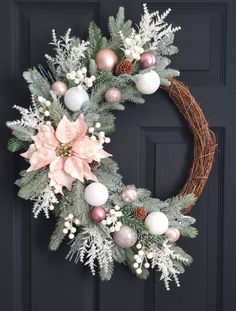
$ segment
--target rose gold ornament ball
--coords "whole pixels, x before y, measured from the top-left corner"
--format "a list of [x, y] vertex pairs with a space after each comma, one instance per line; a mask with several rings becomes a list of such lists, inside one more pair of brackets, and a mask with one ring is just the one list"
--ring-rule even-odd
[[153, 53], [149, 51], [147, 52], [145, 52], [141, 55], [140, 60], [140, 65], [142, 69], [148, 68], [152, 67], [156, 65], [156, 59]]
[[106, 219], [106, 211], [103, 207], [99, 206], [95, 207], [93, 207], [90, 212], [90, 215], [93, 221], [95, 222], [99, 222], [105, 219]]
[[168, 238], [169, 242], [173, 243], [177, 241], [180, 237], [180, 233], [178, 229], [173, 227], [169, 227], [165, 233], [165, 234]]
[[54, 82], [52, 85], [52, 89], [55, 94], [59, 96], [64, 96], [64, 94], [65, 94], [67, 90], [67, 86], [64, 82], [60, 81], [56, 81], [58, 82]]
[[119, 231], [116, 231], [113, 235], [113, 239], [115, 243], [115, 244], [122, 248], [126, 249], [132, 247], [137, 242], [138, 236], [137, 231], [134, 229], [126, 225], [122, 225]]
[[137, 198], [137, 192], [135, 188], [131, 186], [128, 186], [123, 190], [122, 194], [122, 198], [124, 202], [129, 203], [130, 203], [136, 200]]
[[112, 87], [108, 89], [105, 93], [105, 99], [108, 103], [112, 104], [116, 104], [120, 103], [121, 99], [121, 92], [118, 88], [114, 87]]
[[96, 54], [96, 64], [98, 69], [101, 70], [113, 70], [117, 64], [118, 62], [118, 58], [116, 54], [113, 50], [106, 48], [101, 50]]

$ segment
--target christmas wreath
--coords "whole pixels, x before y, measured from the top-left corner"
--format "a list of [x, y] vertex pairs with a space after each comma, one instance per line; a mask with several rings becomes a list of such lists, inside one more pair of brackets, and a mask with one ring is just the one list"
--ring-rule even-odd
[[[130, 20], [125, 21], [123, 7], [119, 9], [116, 17], [110, 17], [108, 23], [110, 39], [103, 37], [100, 29], [94, 22], [90, 22], [88, 42], [70, 36], [70, 29], [59, 39], [52, 30], [52, 43], [56, 56], [45, 55], [48, 63], [47, 71], [40, 66], [24, 72], [23, 76], [28, 83], [31, 94], [32, 104], [28, 109], [14, 105], [21, 115], [19, 120], [7, 122], [7, 126], [12, 130], [13, 137], [8, 141], [8, 149], [12, 152], [22, 150], [21, 156], [27, 160], [30, 166], [20, 173], [20, 177], [16, 182], [20, 189], [18, 193], [19, 197], [33, 201], [33, 213], [35, 218], [43, 211], [47, 219], [52, 213], [56, 220], [56, 227], [51, 237], [50, 249], [56, 251], [63, 240], [69, 241], [69, 251], [66, 258], [89, 266], [93, 275], [97, 269], [102, 280], [109, 280], [112, 275], [115, 262], [126, 264], [139, 278], [147, 279], [150, 269], [158, 270], [167, 290], [172, 279], [179, 286], [178, 275], [184, 272], [184, 267], [192, 262], [192, 257], [175, 244], [181, 236], [193, 238], [198, 234], [194, 226], [195, 218], [185, 215], [191, 208], [203, 190], [211, 169], [216, 144], [214, 137], [200, 108], [186, 86], [173, 78], [179, 75], [179, 71], [167, 67], [170, 63], [169, 56], [178, 52], [177, 47], [173, 45], [174, 35], [180, 28], [168, 25], [165, 21], [170, 9], [161, 14], [157, 11], [150, 13], [144, 3], [140, 24], [134, 29]], [[152, 94], [159, 88], [167, 92], [186, 120], [194, 136], [194, 151], [193, 160], [188, 179], [180, 194], [164, 201], [152, 197], [149, 190], [137, 188], [133, 185], [124, 186], [118, 167], [111, 154], [104, 150], [104, 145], [110, 142], [109, 134], [114, 130], [114, 110], [124, 110], [124, 103], [130, 101], [139, 104], [144, 103], [143, 94]]]

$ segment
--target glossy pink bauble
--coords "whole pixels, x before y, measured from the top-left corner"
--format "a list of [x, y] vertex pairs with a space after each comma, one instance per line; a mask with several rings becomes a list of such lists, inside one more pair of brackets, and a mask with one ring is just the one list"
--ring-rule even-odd
[[165, 233], [165, 234], [168, 238], [169, 242], [173, 243], [177, 241], [180, 237], [180, 233], [178, 229], [177, 228], [169, 227]]
[[99, 207], [94, 207], [92, 208], [90, 213], [91, 219], [95, 222], [99, 222], [105, 219], [106, 219], [106, 211], [103, 207], [97, 206]]
[[119, 231], [115, 232], [113, 235], [113, 239], [116, 244], [117, 245], [122, 248], [129, 248], [136, 244], [138, 238], [137, 231], [134, 229], [126, 225], [122, 225]]
[[96, 64], [98, 69], [101, 70], [113, 70], [117, 64], [118, 62], [118, 58], [116, 54], [113, 50], [106, 48], [101, 50], [96, 54]]
[[142, 69], [148, 68], [152, 67], [156, 65], [156, 59], [153, 53], [149, 51], [147, 52], [145, 52], [141, 55], [140, 60], [140, 65]]
[[123, 190], [122, 194], [122, 198], [124, 202], [129, 203], [130, 203], [136, 200], [137, 198], [137, 192], [135, 188], [131, 186], [128, 186]]
[[119, 104], [121, 100], [121, 91], [115, 87], [112, 87], [108, 89], [105, 93], [105, 99], [108, 103], [113, 104]]
[[54, 82], [52, 85], [52, 89], [55, 94], [59, 96], [64, 96], [64, 94], [65, 94], [67, 90], [67, 86], [64, 82], [60, 81], [56, 81], [58, 82]]

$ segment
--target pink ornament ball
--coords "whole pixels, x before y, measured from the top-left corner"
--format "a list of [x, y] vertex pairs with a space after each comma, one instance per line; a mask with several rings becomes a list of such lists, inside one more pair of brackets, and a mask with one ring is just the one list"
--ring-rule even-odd
[[122, 225], [119, 231], [116, 231], [113, 235], [113, 239], [115, 243], [115, 244], [122, 248], [126, 249], [131, 247], [134, 246], [137, 241], [138, 237], [137, 232], [136, 230], [126, 225]]
[[131, 186], [127, 186], [127, 188], [126, 186], [122, 193], [122, 200], [127, 203], [130, 203], [136, 200], [137, 198], [137, 192], [135, 188]]
[[147, 52], [145, 52], [141, 55], [140, 60], [140, 65], [142, 69], [148, 68], [152, 67], [156, 65], [156, 59], [153, 53], [149, 51]]
[[118, 88], [114, 87], [112, 87], [108, 89], [105, 93], [105, 99], [108, 103], [113, 104], [119, 104], [121, 100], [121, 92]]
[[165, 234], [168, 238], [169, 242], [173, 243], [177, 241], [180, 237], [180, 233], [178, 229], [173, 227], [169, 227], [165, 233]]
[[67, 88], [67, 86], [64, 82], [60, 81], [56, 81], [58, 82], [54, 82], [52, 85], [52, 89], [54, 93], [58, 96], [64, 96], [65, 92], [66, 94]]
[[113, 70], [117, 64], [118, 62], [118, 58], [115, 52], [111, 49], [106, 48], [104, 49], [103, 49], [98, 52], [97, 53], [95, 59], [98, 70]]
[[106, 219], [106, 211], [103, 207], [97, 206], [99, 207], [93, 207], [90, 212], [91, 219], [95, 222], [99, 222], [105, 219]]

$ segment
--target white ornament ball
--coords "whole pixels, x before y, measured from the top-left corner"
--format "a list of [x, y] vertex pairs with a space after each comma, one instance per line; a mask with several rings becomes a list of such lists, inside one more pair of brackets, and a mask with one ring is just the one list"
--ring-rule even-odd
[[154, 235], [161, 235], [165, 233], [168, 228], [169, 224], [169, 223], [168, 219], [164, 213], [160, 212], [153, 212], [149, 214], [148, 215], [145, 220], [145, 223], [150, 233]]
[[136, 87], [142, 94], [152, 94], [156, 92], [160, 85], [160, 80], [159, 76], [155, 71], [151, 70], [151, 71], [141, 74], [140, 74], [137, 76]]
[[68, 109], [74, 112], [79, 111], [82, 106], [88, 102], [89, 102], [89, 98], [88, 94], [84, 89], [80, 89], [77, 87], [72, 87], [65, 93], [64, 100], [65, 104]]
[[94, 182], [92, 183], [86, 187], [84, 195], [85, 195], [85, 199], [87, 202], [89, 204], [93, 206], [100, 206], [106, 203], [106, 202], [108, 198], [108, 190], [106, 186], [102, 184], [97, 182]]

